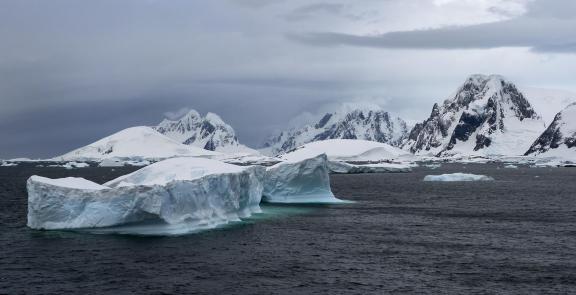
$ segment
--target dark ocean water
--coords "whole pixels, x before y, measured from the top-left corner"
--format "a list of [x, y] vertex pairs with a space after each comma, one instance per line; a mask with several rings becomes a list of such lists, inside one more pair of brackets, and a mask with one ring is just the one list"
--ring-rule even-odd
[[[129, 169], [91, 168], [68, 170], [56, 168], [0, 167], [0, 294], [7, 294], [472, 294], [576, 294], [576, 168], [540, 168], [496, 169], [495, 165], [459, 165], [453, 164], [437, 169], [419, 168], [410, 174], [335, 175], [331, 179], [336, 196], [357, 202], [353, 204], [321, 206], [265, 206], [263, 215], [226, 228], [181, 237], [142, 237], [62, 232], [35, 231], [26, 228], [26, 200], [25, 181], [32, 173], [50, 177], [81, 176], [101, 183], [130, 171]], [[422, 183], [424, 175], [467, 171], [492, 176], [497, 181], [468, 183]]]

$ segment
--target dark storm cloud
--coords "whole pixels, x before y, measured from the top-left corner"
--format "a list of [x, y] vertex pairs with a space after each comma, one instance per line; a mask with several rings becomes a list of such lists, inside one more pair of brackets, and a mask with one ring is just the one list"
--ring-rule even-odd
[[572, 12], [576, 11], [576, 1], [567, 1], [558, 0], [546, 1], [540, 0], [530, 4], [526, 15], [510, 20], [476, 25], [447, 27], [436, 29], [390, 32], [384, 34], [368, 36], [328, 32], [287, 35], [289, 38], [303, 43], [320, 46], [330, 46], [343, 45], [398, 49], [483, 49], [505, 47], [528, 47], [538, 52], [572, 53], [576, 52], [575, 44], [576, 36], [576, 15]]

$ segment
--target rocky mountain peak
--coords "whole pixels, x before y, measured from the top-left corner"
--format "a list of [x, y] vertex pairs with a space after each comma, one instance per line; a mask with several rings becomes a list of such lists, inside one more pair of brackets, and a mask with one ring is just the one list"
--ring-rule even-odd
[[[409, 138], [404, 147], [415, 153], [449, 154], [456, 153], [478, 153], [501, 154], [518, 153], [518, 149], [525, 147], [530, 137], [544, 128], [544, 124], [534, 110], [528, 101], [513, 83], [498, 75], [472, 75], [459, 87], [455, 95], [443, 102], [442, 106], [434, 105], [430, 117], [422, 123], [417, 124], [411, 132]], [[517, 138], [511, 138], [518, 133], [524, 134]]]
[[330, 139], [360, 139], [387, 143], [392, 145], [399, 146], [406, 137], [408, 130], [406, 124], [402, 119], [392, 116], [378, 105], [365, 103], [356, 104], [352, 103], [346, 103], [332, 110], [316, 116], [312, 121], [279, 133], [270, 137], [264, 145], [263, 152], [269, 154], [280, 154], [294, 149], [299, 146], [310, 142], [319, 141]]

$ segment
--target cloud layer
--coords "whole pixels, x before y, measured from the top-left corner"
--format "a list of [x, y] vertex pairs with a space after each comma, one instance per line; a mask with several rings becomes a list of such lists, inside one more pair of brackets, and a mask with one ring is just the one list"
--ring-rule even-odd
[[314, 112], [326, 104], [366, 100], [383, 104], [388, 110], [412, 121], [420, 119], [428, 114], [433, 103], [446, 98], [470, 73], [500, 73], [521, 84], [543, 87], [574, 88], [573, 70], [576, 64], [575, 46], [574, 1], [544, 0], [266, 0], [169, 1], [147, 0], [108, 0], [88, 1], [66, 0], [2, 0], [0, 6], [0, 158], [53, 156], [83, 145], [126, 127], [157, 124], [169, 111], [192, 108], [204, 113], [211, 111], [219, 114], [236, 129], [241, 142], [255, 146], [271, 132], [287, 125], [291, 118], [303, 112]]

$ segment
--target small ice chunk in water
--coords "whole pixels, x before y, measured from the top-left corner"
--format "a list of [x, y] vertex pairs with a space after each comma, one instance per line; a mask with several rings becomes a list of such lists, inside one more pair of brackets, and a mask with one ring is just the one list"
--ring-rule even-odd
[[492, 181], [495, 179], [489, 176], [461, 173], [452, 173], [454, 174], [431, 175], [426, 176], [423, 181], [432, 182], [454, 182], [477, 181]]

